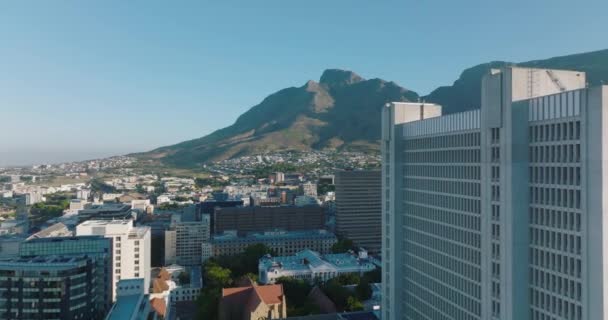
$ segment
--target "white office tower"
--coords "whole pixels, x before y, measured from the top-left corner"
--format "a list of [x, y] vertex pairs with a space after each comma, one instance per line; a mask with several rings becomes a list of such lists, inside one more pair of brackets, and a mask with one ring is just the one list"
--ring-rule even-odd
[[387, 105], [383, 113], [383, 291], [382, 319], [530, 319], [608, 319], [608, 232], [604, 232], [608, 224], [608, 162], [603, 160], [608, 158], [608, 86], [587, 88], [583, 72], [510, 67], [489, 72], [482, 81], [482, 104], [479, 110], [441, 116], [441, 106], [418, 103], [395, 103]]
[[76, 232], [77, 236], [86, 235], [99, 235], [113, 239], [113, 260], [112, 273], [113, 279], [112, 284], [113, 300], [115, 300], [116, 294], [116, 285], [118, 281], [123, 279], [144, 278], [144, 292], [147, 293], [150, 286], [151, 256], [151, 232], [149, 227], [133, 227], [133, 220], [88, 220], [76, 226]]

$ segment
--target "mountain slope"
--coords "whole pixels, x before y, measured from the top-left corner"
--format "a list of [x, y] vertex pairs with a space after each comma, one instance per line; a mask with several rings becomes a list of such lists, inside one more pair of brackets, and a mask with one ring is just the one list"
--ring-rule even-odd
[[562, 69], [582, 71], [587, 73], [587, 80], [590, 85], [597, 85], [604, 81], [608, 81], [608, 50], [602, 50], [587, 53], [577, 54], [519, 63], [514, 63], [501, 61], [497, 61], [481, 64], [465, 70], [452, 86], [439, 87], [428, 95], [424, 97], [425, 101], [436, 103], [442, 105], [445, 113], [452, 113], [475, 109], [479, 109], [481, 102], [481, 77], [492, 68], [497, 68], [508, 65], [514, 65], [528, 67]]
[[379, 139], [380, 129], [380, 112], [383, 105], [391, 101], [416, 101], [419, 95], [396, 84], [379, 79], [366, 80], [350, 71], [332, 69], [324, 72], [319, 82], [309, 81], [301, 87], [294, 87], [281, 90], [269, 96], [240, 116], [233, 125], [216, 131], [204, 137], [157, 149], [137, 156], [148, 158], [156, 158], [173, 165], [182, 166], [189, 166], [212, 160], [224, 159], [247, 154], [284, 150], [297, 150], [301, 151], [326, 148], [377, 149], [375, 142]]

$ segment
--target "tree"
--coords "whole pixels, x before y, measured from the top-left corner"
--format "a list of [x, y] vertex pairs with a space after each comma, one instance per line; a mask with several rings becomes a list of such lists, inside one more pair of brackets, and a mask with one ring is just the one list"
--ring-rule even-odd
[[286, 297], [288, 309], [288, 315], [293, 316], [303, 316], [312, 314], [316, 314], [320, 312], [319, 307], [310, 300], [308, 296], [313, 287], [307, 282], [301, 279], [297, 279], [288, 277], [281, 277], [276, 280], [276, 284], [282, 284]]
[[190, 283], [190, 274], [187, 272], [181, 272], [178, 277], [179, 278], [179, 282], [182, 286]]
[[351, 295], [350, 291], [342, 286], [336, 279], [331, 279], [324, 284], [322, 288], [324, 292], [334, 303], [340, 309], [346, 308], [348, 299]]
[[217, 287], [221, 288], [229, 286], [232, 282], [231, 274], [231, 270], [222, 267], [213, 261], [205, 265], [205, 271], [206, 281], [205, 283], [212, 287]]
[[365, 273], [364, 272], [363, 278], [369, 283], [381, 283], [382, 281], [382, 275], [381, 268], [377, 268], [373, 270]]
[[142, 185], [141, 184], [137, 184], [135, 187], [135, 189], [137, 193], [142, 193], [140, 194], [146, 193], [146, 191]]
[[353, 249], [354, 247], [352, 240], [345, 238], [341, 238], [333, 245], [332, 246], [331, 251], [332, 249], [332, 253], [343, 253]]
[[364, 309], [363, 303], [356, 298], [352, 296], [349, 296], [347, 299], [346, 308], [344, 308], [348, 311], [359, 311]]
[[218, 319], [218, 315], [219, 303], [221, 295], [221, 288], [207, 286], [202, 290], [201, 294], [196, 301], [197, 311], [197, 319]]
[[347, 274], [342, 274], [336, 278], [336, 281], [340, 284], [344, 286], [344, 285], [348, 285], [359, 284], [361, 280], [361, 278], [358, 274], [354, 273], [345, 273]]
[[311, 285], [307, 282], [301, 279], [297, 279], [289, 277], [281, 277], [276, 280], [276, 284], [282, 284], [285, 293], [288, 300], [288, 304], [301, 302], [305, 300], [312, 289]]
[[370, 284], [368, 283], [366, 279], [362, 279], [360, 283], [355, 287], [355, 291], [358, 299], [362, 300], [363, 301], [370, 299], [372, 296], [373, 291]]

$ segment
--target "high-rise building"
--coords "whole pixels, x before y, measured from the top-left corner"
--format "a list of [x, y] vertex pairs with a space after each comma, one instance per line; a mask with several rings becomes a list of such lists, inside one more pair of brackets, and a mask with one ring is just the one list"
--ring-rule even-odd
[[112, 239], [107, 238], [100, 236], [79, 236], [77, 237], [57, 237], [35, 238], [22, 242], [19, 249], [19, 256], [26, 258], [44, 257], [61, 256], [66, 257], [83, 255], [90, 259], [95, 266], [95, 279], [91, 279], [91, 283], [94, 283], [97, 287], [97, 310], [104, 312], [108, 310], [112, 304]]
[[94, 280], [97, 266], [87, 256], [73, 256], [69, 257], [55, 256], [48, 257], [18, 258], [0, 261], [0, 318], [9, 320], [14, 319], [100, 319], [103, 315], [97, 308], [97, 301], [101, 298]]
[[356, 246], [362, 247], [371, 252], [375, 253], [380, 252], [381, 244], [381, 172], [377, 170], [366, 170], [364, 171], [340, 171], [336, 172], [335, 177], [336, 189], [335, 193], [336, 201], [336, 233], [353, 241]]
[[174, 215], [177, 219], [172, 222], [170, 228], [165, 231], [165, 265], [172, 264], [176, 264], [184, 266], [194, 266], [202, 264], [202, 244], [210, 242], [210, 220], [209, 215], [203, 214], [200, 221], [180, 221], [180, 215]]
[[383, 158], [383, 319], [608, 319], [608, 305], [604, 298], [608, 290], [606, 233], [603, 227], [608, 221], [603, 214], [608, 205], [608, 180], [604, 174], [608, 169], [608, 123], [608, 86], [587, 89], [584, 72], [510, 67], [491, 71], [482, 79], [482, 109], [442, 116], [440, 106], [420, 103], [391, 103], [383, 112], [382, 148]]
[[116, 284], [120, 279], [144, 278], [145, 293], [150, 285], [151, 255], [151, 233], [149, 227], [133, 227], [133, 220], [89, 220], [79, 224], [76, 228], [76, 233], [78, 236], [85, 235], [97, 235], [112, 238], [113, 267], [112, 282], [112, 296], [115, 300]]

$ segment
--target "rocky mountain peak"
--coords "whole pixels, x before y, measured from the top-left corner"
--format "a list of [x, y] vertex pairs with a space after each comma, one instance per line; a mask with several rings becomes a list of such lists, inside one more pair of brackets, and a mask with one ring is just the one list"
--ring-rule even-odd
[[320, 79], [320, 83], [329, 87], [341, 87], [349, 85], [366, 80], [353, 72], [345, 70], [337, 69], [326, 69], [323, 73]]

